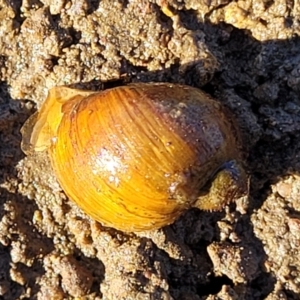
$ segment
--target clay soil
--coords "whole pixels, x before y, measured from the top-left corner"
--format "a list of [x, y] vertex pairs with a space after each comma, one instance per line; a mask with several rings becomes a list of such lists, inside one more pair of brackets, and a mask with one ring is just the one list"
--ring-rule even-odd
[[[257, 0], [253, 1], [145, 0], [118, 1], [104, 0], [53, 1], [49, 0], [0, 1], [0, 299], [165, 299], [186, 300], [217, 299], [300, 299], [300, 99], [300, 7], [298, 2], [285, 0], [269, 1]], [[218, 212], [205, 212], [190, 208], [176, 223], [159, 230], [141, 233], [125, 233], [105, 227], [89, 218], [66, 197], [56, 180], [46, 155], [25, 155], [20, 148], [21, 138], [20, 130], [26, 119], [40, 107], [50, 87], [66, 85], [89, 89], [101, 89], [122, 84], [142, 81], [182, 83], [201, 88], [233, 111], [241, 130], [247, 156], [246, 165], [249, 176], [249, 195]]]

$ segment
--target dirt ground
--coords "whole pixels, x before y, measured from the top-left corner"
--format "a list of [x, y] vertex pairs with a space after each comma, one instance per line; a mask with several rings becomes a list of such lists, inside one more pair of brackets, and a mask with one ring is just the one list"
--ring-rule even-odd
[[[300, 299], [300, 58], [300, 7], [298, 1], [282, 0], [275, 1], [255, 0], [232, 1], [166, 0], [99, 1], [95, 0], [42, 0], [12, 1], [0, 0], [0, 299], [180, 299], [184, 300], [215, 299]], [[243, 134], [243, 140], [248, 157], [246, 163], [250, 181], [249, 197], [229, 206], [221, 212], [212, 213], [191, 209], [172, 225], [152, 232], [125, 234], [90, 220], [83, 212], [67, 199], [56, 180], [45, 155], [24, 156], [20, 147], [21, 138], [20, 129], [24, 122], [42, 103], [51, 87], [61, 85], [70, 85], [86, 89], [99, 89], [125, 83], [155, 81], [183, 83], [201, 88], [230, 108], [236, 117]]]

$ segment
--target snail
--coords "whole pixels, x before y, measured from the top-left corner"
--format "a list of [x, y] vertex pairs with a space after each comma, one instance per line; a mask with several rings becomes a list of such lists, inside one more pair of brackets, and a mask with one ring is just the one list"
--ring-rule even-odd
[[24, 125], [22, 149], [26, 152], [30, 147], [37, 151], [48, 150], [52, 166], [59, 182], [66, 195], [94, 219], [104, 225], [124, 231], [145, 231], [159, 228], [172, 223], [185, 211], [191, 207], [196, 207], [203, 210], [220, 210], [228, 203], [245, 194], [246, 188], [246, 177], [242, 162], [240, 134], [231, 114], [218, 102], [198, 89], [187, 86], [165, 83], [138, 83], [114, 88], [99, 92], [78, 90], [62, 86], [51, 89], [39, 112]]

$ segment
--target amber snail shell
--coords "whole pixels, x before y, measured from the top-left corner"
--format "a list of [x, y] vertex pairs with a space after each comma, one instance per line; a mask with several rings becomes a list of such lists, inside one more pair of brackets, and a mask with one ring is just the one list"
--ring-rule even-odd
[[[25, 141], [28, 124], [23, 127], [23, 148], [28, 147], [28, 143], [37, 151], [48, 150], [53, 168], [61, 186], [69, 198], [74, 201], [90, 216], [104, 225], [125, 231], [140, 231], [156, 229], [172, 223], [187, 209], [193, 206], [209, 210], [219, 209], [245, 190], [245, 174], [239, 164], [241, 160], [239, 134], [231, 115], [220, 103], [212, 99], [200, 90], [187, 86], [164, 83], [141, 83], [114, 88], [99, 92], [78, 90], [65, 87], [56, 87], [50, 90], [47, 98], [37, 115], [29, 142]], [[201, 190], [212, 178], [211, 191], [203, 194]]]

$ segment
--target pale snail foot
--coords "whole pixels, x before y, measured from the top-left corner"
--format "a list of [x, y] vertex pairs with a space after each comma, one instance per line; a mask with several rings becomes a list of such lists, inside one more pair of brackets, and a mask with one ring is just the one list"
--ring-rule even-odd
[[194, 206], [202, 210], [207, 210], [211, 211], [220, 210], [226, 205], [247, 194], [247, 177], [243, 168], [236, 160], [225, 162], [212, 180], [208, 192], [199, 196]]

